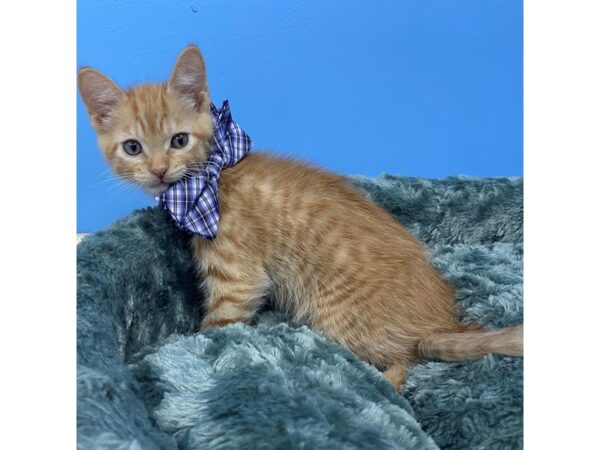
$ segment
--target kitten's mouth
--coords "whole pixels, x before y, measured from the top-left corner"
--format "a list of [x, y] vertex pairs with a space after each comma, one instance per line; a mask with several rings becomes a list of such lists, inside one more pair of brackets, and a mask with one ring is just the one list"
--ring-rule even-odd
[[150, 194], [154, 196], [162, 194], [165, 191], [174, 183], [167, 183], [163, 181], [158, 181], [160, 182], [154, 182], [156, 183], [150, 185], [146, 185], [145, 188]]
[[175, 178], [171, 175], [168, 179], [163, 178], [159, 179], [157, 177], [151, 182], [143, 185], [144, 189], [154, 196], [159, 195], [166, 191], [170, 187], [180, 181], [185, 176], [180, 176], [179, 178]]
[[173, 178], [168, 180], [166, 179], [162, 179], [159, 181], [158, 181], [156, 185], [161, 187], [165, 186], [167, 187], [171, 186], [176, 183], [180, 181], [183, 177], [178, 177], [180, 178]]

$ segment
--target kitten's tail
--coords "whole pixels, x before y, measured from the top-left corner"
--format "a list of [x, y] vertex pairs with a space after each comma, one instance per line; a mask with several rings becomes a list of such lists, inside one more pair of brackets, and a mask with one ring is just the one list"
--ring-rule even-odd
[[456, 332], [438, 333], [432, 334], [422, 340], [418, 346], [418, 352], [422, 358], [433, 358], [448, 361], [457, 361], [477, 359], [488, 353], [497, 353], [512, 356], [523, 356], [523, 325], [488, 331], [467, 326]]

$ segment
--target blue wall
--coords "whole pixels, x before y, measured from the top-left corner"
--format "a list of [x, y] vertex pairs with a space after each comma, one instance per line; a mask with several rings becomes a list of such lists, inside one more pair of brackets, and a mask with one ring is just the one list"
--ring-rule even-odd
[[[505, 176], [522, 175], [522, 0], [429, 0], [395, 1], [293, 0], [235, 1], [213, 0], [107, 0], [100, 2], [78, 1], [78, 64], [95, 66], [125, 87], [138, 82], [166, 80], [179, 51], [189, 43], [198, 43], [205, 56], [213, 102], [230, 99], [233, 116], [252, 137], [256, 148], [266, 148], [298, 156], [345, 174], [379, 175], [383, 172], [424, 177], [441, 177], [451, 175]], [[108, 168], [99, 151], [81, 99], [78, 100], [78, 231], [85, 232], [98, 230], [137, 207], [153, 204], [152, 199], [134, 188], [122, 189], [108, 178]]]

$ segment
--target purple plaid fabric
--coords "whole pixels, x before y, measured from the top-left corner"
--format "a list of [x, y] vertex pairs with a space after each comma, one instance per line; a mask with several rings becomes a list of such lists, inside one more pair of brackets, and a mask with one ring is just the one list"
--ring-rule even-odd
[[252, 142], [249, 137], [232, 119], [227, 99], [219, 110], [211, 103], [211, 109], [214, 134], [209, 156], [204, 167], [199, 172], [178, 181], [156, 198], [159, 202], [170, 214], [178, 228], [210, 240], [216, 238], [219, 219], [218, 192], [217, 182], [223, 169], [233, 166], [241, 160], [250, 150]]

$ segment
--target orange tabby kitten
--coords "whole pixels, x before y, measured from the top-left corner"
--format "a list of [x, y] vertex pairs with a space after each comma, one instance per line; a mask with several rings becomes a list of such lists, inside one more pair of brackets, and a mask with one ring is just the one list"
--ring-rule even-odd
[[[429, 263], [423, 245], [393, 218], [350, 186], [343, 177], [295, 161], [252, 152], [236, 165], [223, 171], [219, 180], [219, 203], [221, 215], [217, 239], [210, 241], [195, 236], [192, 240], [194, 254], [207, 295], [202, 330], [237, 322], [249, 322], [269, 293], [276, 309], [288, 313], [295, 322], [307, 324], [348, 347], [360, 357], [384, 371], [385, 377], [398, 389], [404, 381], [406, 371], [418, 358], [433, 357], [449, 361], [477, 358], [489, 352], [522, 356], [522, 327], [515, 327], [483, 332], [479, 326], [460, 324], [452, 289]], [[116, 173], [140, 185], [155, 195], [203, 164], [207, 157], [212, 131], [209, 94], [204, 61], [197, 47], [189, 46], [180, 54], [168, 83], [137, 86], [125, 92], [97, 70], [86, 68], [80, 70], [78, 79], [80, 92], [98, 135], [99, 146]], [[170, 148], [173, 137], [183, 133], [189, 137], [184, 147]], [[135, 152], [125, 151], [123, 144], [134, 139], [140, 146]]]

